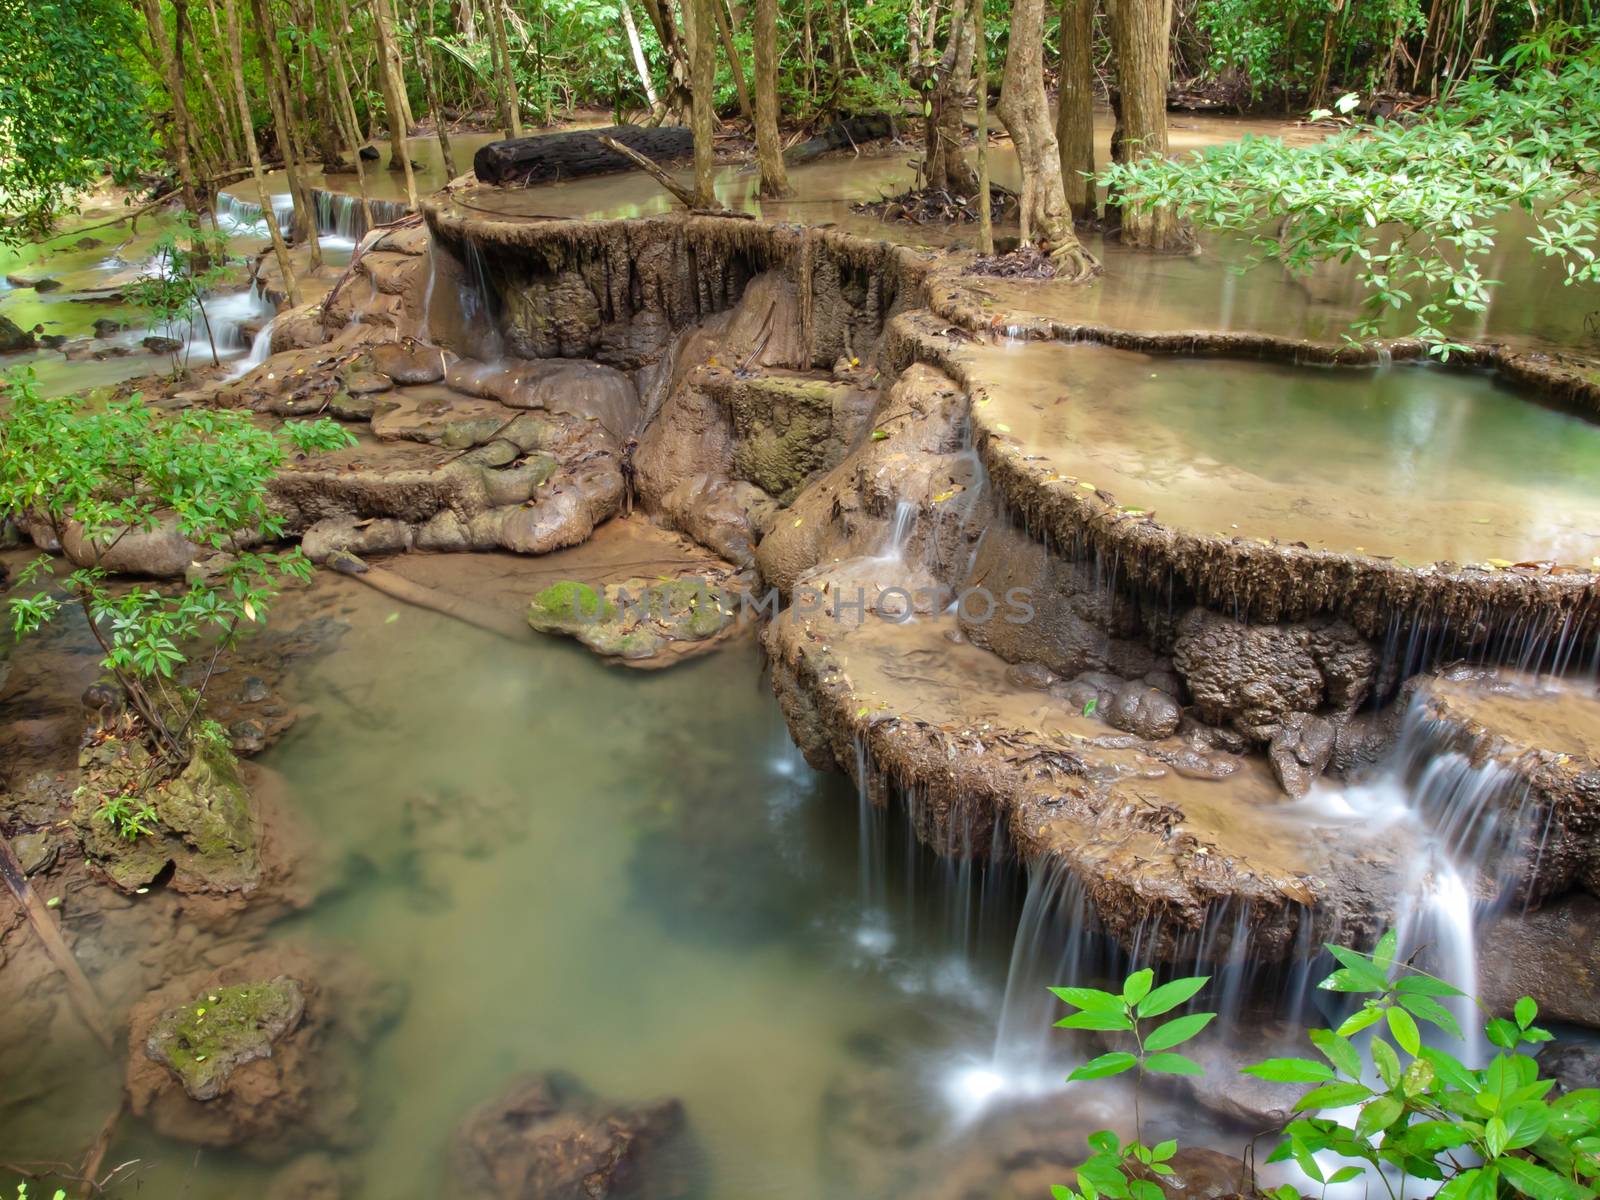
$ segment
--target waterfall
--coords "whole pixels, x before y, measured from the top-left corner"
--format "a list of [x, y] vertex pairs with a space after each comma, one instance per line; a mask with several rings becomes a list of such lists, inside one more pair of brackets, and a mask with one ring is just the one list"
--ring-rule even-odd
[[260, 365], [270, 356], [272, 333], [276, 320], [275, 316], [263, 324], [252, 340], [247, 354], [232, 367], [228, 375], [229, 379], [239, 378]]
[[905, 549], [917, 517], [917, 506], [911, 501], [902, 499], [897, 502], [889, 538], [882, 557], [892, 561], [903, 561]]
[[[218, 227], [230, 236], [243, 237], [267, 237], [268, 233], [261, 204], [240, 198], [225, 191], [218, 194], [216, 209]], [[270, 196], [273, 215], [286, 235], [290, 234], [293, 214], [293, 199], [287, 192]]]

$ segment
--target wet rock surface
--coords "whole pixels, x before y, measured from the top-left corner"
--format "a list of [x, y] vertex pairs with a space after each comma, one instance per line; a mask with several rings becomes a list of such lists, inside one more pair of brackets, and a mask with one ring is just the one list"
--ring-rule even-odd
[[573, 1077], [560, 1071], [524, 1077], [468, 1115], [452, 1137], [445, 1194], [455, 1200], [561, 1200], [587, 1196], [600, 1200], [674, 1200], [692, 1195], [698, 1173], [681, 1103], [674, 1099], [622, 1105], [596, 1098]]
[[[273, 1161], [311, 1147], [347, 1148], [361, 1143], [361, 1065], [368, 1047], [394, 1019], [403, 1000], [349, 958], [337, 959], [288, 946], [251, 952], [221, 968], [170, 982], [135, 1007], [130, 1018], [130, 1052], [126, 1081], [131, 1112], [166, 1137], [205, 1147], [237, 1146], [253, 1157]], [[215, 1070], [212, 1054], [220, 1055], [228, 1069]], [[219, 1033], [206, 1021], [225, 1023]]]

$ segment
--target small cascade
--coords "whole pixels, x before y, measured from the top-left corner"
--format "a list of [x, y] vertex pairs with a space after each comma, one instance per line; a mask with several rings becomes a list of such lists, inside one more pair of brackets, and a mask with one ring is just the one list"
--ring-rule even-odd
[[903, 561], [906, 547], [917, 517], [917, 507], [915, 503], [902, 498], [897, 503], [888, 541], [882, 556], [886, 560]]
[[471, 343], [465, 356], [491, 362], [503, 356], [504, 347], [498, 319], [498, 300], [490, 283], [487, 264], [479, 248], [470, 241], [465, 244], [466, 285], [459, 290], [458, 299], [463, 327]]
[[276, 320], [275, 316], [262, 325], [252, 340], [248, 351], [244, 357], [234, 364], [227, 377], [231, 379], [240, 377], [259, 366], [270, 356], [272, 333]]
[[[216, 213], [218, 227], [230, 236], [243, 237], [268, 237], [268, 231], [261, 205], [224, 191], [217, 195]], [[285, 234], [290, 235], [293, 215], [293, 198], [287, 192], [270, 196], [273, 214]]]

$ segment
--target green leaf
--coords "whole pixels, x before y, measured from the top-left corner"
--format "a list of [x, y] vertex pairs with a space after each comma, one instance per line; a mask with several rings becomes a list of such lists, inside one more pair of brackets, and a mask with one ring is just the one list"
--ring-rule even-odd
[[1347, 1038], [1326, 1029], [1313, 1029], [1308, 1031], [1308, 1035], [1313, 1044], [1340, 1072], [1353, 1078], [1359, 1078], [1362, 1072], [1362, 1065], [1359, 1051]]
[[1386, 1087], [1392, 1088], [1397, 1085], [1401, 1077], [1401, 1068], [1397, 1054], [1391, 1046], [1381, 1038], [1374, 1036], [1370, 1044], [1370, 1053], [1377, 1070]]
[[1410, 1013], [1399, 1007], [1390, 1007], [1386, 1012], [1387, 1022], [1396, 1042], [1408, 1053], [1414, 1056], [1420, 1052], [1420, 1031]]
[[1126, 978], [1122, 995], [1123, 1003], [1131, 1006], [1136, 1005], [1149, 994], [1155, 974], [1152, 969], [1146, 968], [1135, 972]]
[[1198, 976], [1173, 980], [1156, 988], [1137, 1004], [1137, 1013], [1141, 1018], [1159, 1016], [1184, 1003], [1196, 994], [1209, 980], [1210, 976]]
[[1520, 1192], [1532, 1200], [1591, 1200], [1593, 1193], [1588, 1190], [1544, 1167], [1523, 1159], [1508, 1157], [1497, 1160], [1496, 1164], [1502, 1176]]
[[1103, 1078], [1124, 1072], [1137, 1065], [1138, 1059], [1131, 1053], [1117, 1051], [1102, 1055], [1085, 1063], [1072, 1071], [1068, 1078], [1069, 1082]]
[[1332, 1068], [1322, 1063], [1302, 1058], [1284, 1057], [1268, 1059], [1258, 1064], [1243, 1068], [1241, 1072], [1270, 1082], [1325, 1082], [1334, 1080]]
[[1513, 1105], [1504, 1115], [1504, 1123], [1506, 1131], [1505, 1149], [1515, 1150], [1531, 1146], [1542, 1138], [1550, 1125], [1549, 1111], [1545, 1105], [1538, 1102]]
[[1338, 1036], [1347, 1038], [1375, 1024], [1382, 1019], [1383, 1010], [1375, 1006], [1365, 1006], [1344, 1021], [1335, 1031]]
[[1165, 1023], [1154, 1030], [1144, 1038], [1144, 1049], [1148, 1051], [1166, 1050], [1189, 1040], [1205, 1028], [1214, 1017], [1214, 1013], [1205, 1012], [1189, 1014]]
[[1402, 994], [1397, 997], [1397, 1003], [1416, 1017], [1427, 1021], [1458, 1039], [1462, 1036], [1459, 1024], [1453, 1014], [1436, 1000], [1429, 996], [1418, 994]]
[[1403, 1103], [1394, 1097], [1386, 1095], [1381, 1095], [1368, 1102], [1361, 1110], [1356, 1123], [1356, 1133], [1358, 1137], [1367, 1138], [1388, 1127], [1401, 1117], [1403, 1110]]
[[1150, 1055], [1144, 1059], [1144, 1069], [1159, 1074], [1170, 1074], [1196, 1076], [1205, 1074], [1203, 1068], [1197, 1063], [1183, 1055], [1170, 1052], [1163, 1052]]
[[1294, 1106], [1296, 1111], [1310, 1111], [1320, 1109], [1340, 1108], [1364, 1101], [1372, 1096], [1371, 1089], [1359, 1083], [1351, 1082], [1332, 1082], [1318, 1087], [1302, 1096]]
[[1070, 1015], [1055, 1022], [1055, 1027], [1062, 1028], [1107, 1031], [1128, 1031], [1134, 1029], [1133, 1020], [1120, 1009], [1116, 1011], [1100, 1010], [1085, 1010]]
[[1537, 1016], [1538, 1012], [1538, 1005], [1532, 997], [1524, 996], [1515, 1001], [1514, 1012], [1516, 1023], [1522, 1030], [1526, 1030]]
[[1111, 993], [1090, 988], [1074, 987], [1052, 987], [1048, 988], [1055, 996], [1073, 1007], [1081, 1009], [1111, 1009], [1120, 1013], [1122, 1009], [1121, 998]]

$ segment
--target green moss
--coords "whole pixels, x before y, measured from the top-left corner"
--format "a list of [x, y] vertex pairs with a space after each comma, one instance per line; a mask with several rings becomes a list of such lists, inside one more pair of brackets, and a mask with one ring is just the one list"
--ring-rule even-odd
[[528, 619], [533, 628], [542, 632], [553, 631], [565, 631], [574, 626], [582, 626], [612, 620], [616, 611], [600, 592], [588, 585], [577, 581], [561, 580], [537, 594], [531, 604]]
[[304, 1010], [304, 998], [298, 983], [285, 976], [266, 982], [218, 988], [161, 1015], [145, 1043], [148, 1056], [172, 1070], [192, 1098], [204, 1100], [220, 1095], [235, 1067], [271, 1054], [272, 1043], [294, 1027]]

